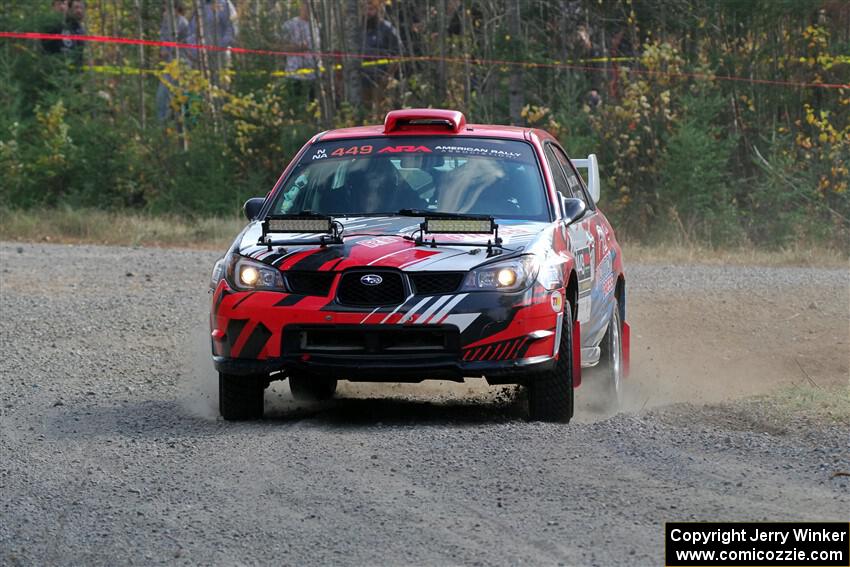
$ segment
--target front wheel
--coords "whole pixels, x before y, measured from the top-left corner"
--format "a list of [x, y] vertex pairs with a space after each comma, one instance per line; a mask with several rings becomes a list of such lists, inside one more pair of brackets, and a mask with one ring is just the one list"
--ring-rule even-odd
[[260, 419], [263, 415], [264, 405], [264, 391], [268, 383], [265, 376], [242, 376], [219, 373], [219, 408], [221, 416], [226, 420], [235, 421]]
[[558, 422], [566, 423], [570, 421], [574, 413], [573, 366], [573, 322], [570, 304], [565, 302], [558, 358], [555, 365], [549, 370], [540, 372], [530, 376], [527, 384], [529, 407], [529, 419], [533, 421]]
[[321, 401], [330, 399], [334, 396], [337, 386], [337, 380], [315, 375], [298, 373], [300, 374], [291, 374], [288, 376], [291, 393], [296, 400], [309, 401]]

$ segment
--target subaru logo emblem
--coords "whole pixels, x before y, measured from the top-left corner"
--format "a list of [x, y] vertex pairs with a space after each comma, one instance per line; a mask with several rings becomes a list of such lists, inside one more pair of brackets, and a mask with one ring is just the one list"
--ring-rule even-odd
[[370, 286], [376, 286], [382, 283], [383, 279], [381, 276], [374, 274], [368, 274], [361, 277], [360, 280], [363, 285]]

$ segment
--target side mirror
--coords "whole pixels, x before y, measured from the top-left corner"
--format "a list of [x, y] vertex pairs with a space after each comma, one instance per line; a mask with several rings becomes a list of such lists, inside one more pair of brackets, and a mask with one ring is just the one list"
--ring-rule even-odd
[[587, 208], [583, 200], [576, 198], [568, 198], [561, 195], [563, 217], [566, 224], [569, 225], [581, 219], [585, 215]]
[[243, 206], [243, 211], [245, 215], [248, 220], [255, 220], [259, 214], [265, 201], [265, 198], [260, 197], [248, 199]]

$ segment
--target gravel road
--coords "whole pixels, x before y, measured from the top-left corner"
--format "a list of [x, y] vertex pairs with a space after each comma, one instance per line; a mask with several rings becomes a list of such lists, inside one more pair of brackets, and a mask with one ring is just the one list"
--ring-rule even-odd
[[215, 418], [215, 384], [206, 345], [207, 277], [216, 255], [205, 251], [0, 243], [0, 565], [311, 565], [429, 565], [468, 564], [663, 565], [663, 522], [681, 520], [850, 520], [850, 479], [832, 473], [850, 470], [850, 423], [783, 413], [771, 399], [735, 399], [800, 383], [823, 389], [847, 383], [850, 274], [847, 270], [652, 266], [629, 266], [629, 311], [635, 346], [628, 413], [600, 416], [579, 388], [579, 415], [569, 426], [523, 422], [522, 395], [508, 389], [490, 390], [472, 381], [463, 385], [347, 386], [340, 400], [318, 405], [295, 404], [283, 382], [266, 392], [268, 420], [235, 425]]

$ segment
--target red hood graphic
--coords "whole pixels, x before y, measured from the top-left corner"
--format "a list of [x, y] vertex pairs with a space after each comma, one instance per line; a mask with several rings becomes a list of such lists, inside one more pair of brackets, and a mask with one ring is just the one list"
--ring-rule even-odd
[[[411, 237], [418, 229], [418, 220], [405, 217], [348, 218], [344, 220], [343, 244], [332, 244], [322, 247], [315, 244], [298, 245], [299, 240], [315, 240], [315, 234], [292, 234], [285, 237], [294, 244], [271, 247], [256, 244], [262, 235], [259, 221], [248, 226], [243, 234], [239, 248], [240, 254], [274, 265], [283, 270], [339, 271], [355, 267], [376, 267], [412, 270], [466, 271], [489, 259], [485, 252], [488, 240], [492, 240], [494, 235], [458, 234], [432, 235], [440, 244], [434, 247], [428, 244], [417, 246]], [[548, 227], [549, 223], [512, 221], [499, 227], [499, 235], [503, 241], [504, 253], [523, 252]], [[456, 242], [460, 244], [480, 243], [481, 247], [453, 246], [448, 242]]]

